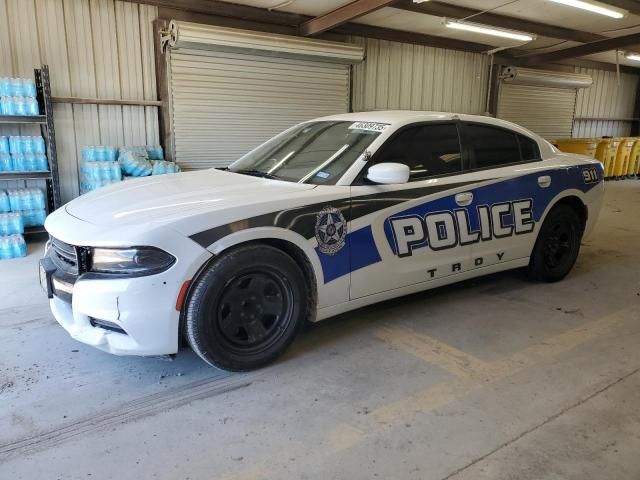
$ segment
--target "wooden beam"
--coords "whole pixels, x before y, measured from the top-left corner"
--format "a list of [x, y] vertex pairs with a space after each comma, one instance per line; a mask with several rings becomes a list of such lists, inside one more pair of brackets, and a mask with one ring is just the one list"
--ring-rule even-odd
[[470, 21], [476, 23], [494, 27], [510, 29], [559, 39], [585, 43], [606, 39], [607, 37], [598, 34], [526, 20], [514, 17], [492, 13], [484, 13], [480, 10], [448, 4], [438, 1], [431, 1], [417, 4], [410, 0], [403, 0], [392, 6], [398, 9], [435, 16], [456, 19], [466, 18], [475, 15]]
[[52, 103], [85, 104], [97, 105], [128, 106], [147, 106], [158, 107], [162, 106], [162, 102], [155, 100], [138, 100], [116, 99], [103, 99], [93, 98], [71, 97], [63, 97], [57, 96], [51, 98]]
[[349, 35], [353, 35], [397, 42], [421, 45], [456, 50], [475, 52], [484, 52], [494, 48], [489, 45], [426, 34], [399, 30], [354, 23], [349, 23], [335, 29], [331, 32]]
[[399, 0], [357, 0], [328, 13], [311, 19], [299, 25], [299, 34], [303, 36], [308, 36], [315, 35], [330, 30], [362, 16], [393, 4]]
[[568, 48], [540, 54], [534, 54], [521, 57], [522, 61], [527, 65], [535, 65], [588, 55], [596, 53], [624, 48], [640, 42], [640, 33], [631, 34], [602, 40]]
[[600, 3], [602, 3], [625, 10], [632, 14], [636, 15], [640, 15], [640, 2], [636, 0], [599, 0]]

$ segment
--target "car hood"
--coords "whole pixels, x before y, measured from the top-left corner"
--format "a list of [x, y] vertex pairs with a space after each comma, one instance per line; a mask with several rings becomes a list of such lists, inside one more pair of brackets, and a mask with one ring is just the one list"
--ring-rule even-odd
[[207, 170], [143, 178], [124, 181], [84, 195], [68, 203], [65, 207], [67, 213], [79, 219], [96, 225], [113, 226], [147, 223], [166, 223], [191, 216], [227, 208], [279, 200], [295, 193], [316, 188], [314, 185], [272, 180], [211, 169]]

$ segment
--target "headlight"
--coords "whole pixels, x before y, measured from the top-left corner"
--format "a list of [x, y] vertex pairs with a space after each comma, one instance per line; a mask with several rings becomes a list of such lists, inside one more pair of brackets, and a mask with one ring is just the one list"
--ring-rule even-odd
[[167, 269], [175, 262], [175, 258], [167, 252], [153, 247], [133, 247], [124, 249], [96, 248], [91, 249], [90, 256], [90, 272], [134, 276], [148, 275], [161, 272]]

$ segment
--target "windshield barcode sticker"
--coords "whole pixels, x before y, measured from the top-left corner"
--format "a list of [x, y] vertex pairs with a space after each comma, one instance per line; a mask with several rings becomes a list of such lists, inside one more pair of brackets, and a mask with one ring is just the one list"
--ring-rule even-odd
[[350, 129], [370, 131], [377, 132], [382, 132], [386, 130], [389, 126], [389, 124], [372, 122], [355, 122], [348, 128]]

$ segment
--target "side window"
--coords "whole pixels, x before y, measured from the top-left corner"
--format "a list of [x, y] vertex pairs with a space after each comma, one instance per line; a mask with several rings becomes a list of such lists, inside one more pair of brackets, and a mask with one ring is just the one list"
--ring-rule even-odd
[[465, 137], [471, 155], [474, 160], [473, 168], [478, 169], [496, 167], [521, 161], [520, 148], [516, 134], [508, 130], [489, 126], [474, 124], [469, 124], [464, 126], [465, 132]]
[[533, 161], [541, 159], [538, 144], [532, 139], [522, 135], [517, 135], [518, 140], [520, 147], [522, 161]]
[[456, 124], [451, 123], [445, 124], [421, 125], [407, 128], [391, 139], [383, 146], [375, 158], [375, 164], [389, 162], [402, 163], [409, 166], [411, 173], [410, 180], [417, 180], [438, 175], [454, 174], [461, 171], [462, 165], [459, 136]]

